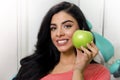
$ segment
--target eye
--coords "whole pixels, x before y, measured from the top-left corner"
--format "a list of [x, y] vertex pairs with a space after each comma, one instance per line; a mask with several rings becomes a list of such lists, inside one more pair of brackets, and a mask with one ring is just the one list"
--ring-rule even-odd
[[51, 31], [55, 31], [57, 28], [55, 26], [51, 26], [50, 29]]
[[72, 25], [65, 25], [64, 28], [68, 29], [72, 27]]

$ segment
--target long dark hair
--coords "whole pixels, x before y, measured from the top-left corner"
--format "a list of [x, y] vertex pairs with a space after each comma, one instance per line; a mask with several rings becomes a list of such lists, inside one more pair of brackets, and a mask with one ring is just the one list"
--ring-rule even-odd
[[64, 11], [69, 14], [73, 17], [75, 18], [78, 23], [78, 24], [80, 27], [80, 29], [84, 29], [85, 30], [90, 31], [90, 30], [86, 22], [86, 20], [82, 12], [79, 7], [78, 8], [75, 4], [67, 2], [62, 2], [52, 7], [45, 16], [41, 24], [37, 39], [36, 48], [35, 52], [31, 55], [24, 58], [20, 61], [21, 67], [18, 73], [14, 79], [12, 80], [39, 80], [46, 75], [49, 74], [49, 73], [55, 66], [59, 61], [60, 57], [60, 53], [57, 49], [53, 44], [51, 40], [50, 31], [50, 25], [52, 16], [57, 13], [61, 11]]

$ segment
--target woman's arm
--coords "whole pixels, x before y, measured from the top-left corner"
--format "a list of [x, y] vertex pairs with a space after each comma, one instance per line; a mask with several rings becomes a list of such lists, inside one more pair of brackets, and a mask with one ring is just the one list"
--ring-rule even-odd
[[72, 80], [84, 80], [83, 73], [82, 71], [81, 73], [79, 69], [75, 69], [73, 72], [73, 75]]
[[85, 68], [97, 54], [98, 53], [98, 49], [94, 43], [92, 42], [89, 44], [87, 44], [87, 48], [81, 47], [80, 49], [76, 49], [77, 51], [76, 61], [74, 67], [73, 75], [72, 80], [84, 80], [84, 78], [83, 73]]

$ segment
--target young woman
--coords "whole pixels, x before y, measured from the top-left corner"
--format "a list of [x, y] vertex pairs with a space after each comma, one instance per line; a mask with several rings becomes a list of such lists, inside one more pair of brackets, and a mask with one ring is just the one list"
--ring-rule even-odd
[[38, 40], [36, 45], [36, 49], [34, 53], [34, 54], [25, 58], [21, 60], [21, 67], [17, 75], [13, 80], [110, 80], [110, 74], [108, 70], [103, 66], [100, 64], [95, 63], [93, 62], [93, 58], [97, 55], [98, 51], [98, 49], [94, 43], [94, 41], [93, 41], [89, 44], [87, 44], [87, 48], [81, 47], [79, 49], [74, 47], [72, 43], [72, 36], [75, 31], [79, 29], [84, 30], [90, 31], [90, 30], [86, 22], [86, 20], [84, 16], [79, 7], [78, 7], [74, 4], [67, 2], [62, 2], [52, 7], [45, 16], [42, 22], [39, 33], [38, 34]]

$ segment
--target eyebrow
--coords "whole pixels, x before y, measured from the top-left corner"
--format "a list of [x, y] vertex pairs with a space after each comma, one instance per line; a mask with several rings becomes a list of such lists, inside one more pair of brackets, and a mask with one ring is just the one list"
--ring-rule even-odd
[[[75, 23], [71, 20], [67, 20], [61, 23], [64, 24], [66, 23], [69, 22]], [[52, 23], [49, 25], [57, 25], [53, 23]]]
[[71, 20], [67, 20], [61, 23], [64, 24], [68, 22], [72, 22], [73, 24], [73, 21]]

